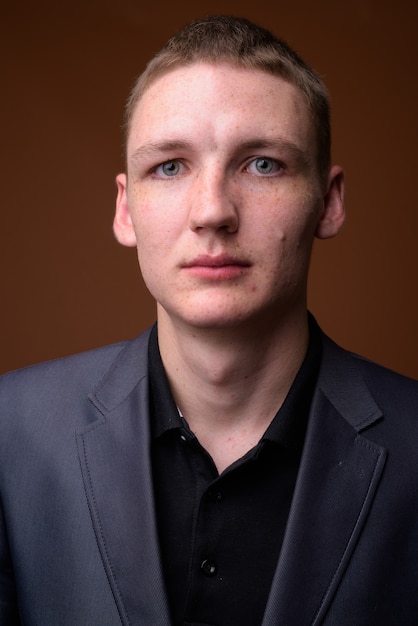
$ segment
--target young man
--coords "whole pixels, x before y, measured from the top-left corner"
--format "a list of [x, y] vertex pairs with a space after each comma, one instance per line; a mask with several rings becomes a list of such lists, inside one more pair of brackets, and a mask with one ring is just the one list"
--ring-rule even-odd
[[417, 435], [418, 385], [343, 351], [324, 336], [307, 312], [306, 287], [312, 239], [336, 236], [344, 220], [342, 169], [330, 165], [327, 93], [320, 80], [292, 51], [266, 31], [240, 19], [220, 17], [196, 21], [177, 34], [151, 62], [134, 89], [127, 108], [127, 171], [117, 177], [118, 191], [114, 230], [121, 244], [136, 247], [143, 277], [157, 304], [158, 325], [135, 340], [11, 374], [1, 381], [0, 493], [1, 497], [0, 623], [51, 626], [59, 624], [232, 626], [413, 624], [418, 614]]

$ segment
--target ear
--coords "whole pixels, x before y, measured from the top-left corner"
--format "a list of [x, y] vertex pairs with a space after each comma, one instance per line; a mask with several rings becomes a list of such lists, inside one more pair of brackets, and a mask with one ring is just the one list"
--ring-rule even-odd
[[119, 174], [116, 178], [118, 192], [117, 194], [115, 215], [113, 225], [113, 230], [116, 238], [119, 243], [125, 246], [132, 247], [136, 247], [136, 236], [128, 205], [127, 194], [127, 179], [126, 174]]
[[344, 195], [344, 172], [340, 166], [333, 166], [330, 170], [328, 177], [324, 199], [323, 208], [316, 227], [315, 236], [321, 239], [333, 238], [340, 230], [345, 220]]

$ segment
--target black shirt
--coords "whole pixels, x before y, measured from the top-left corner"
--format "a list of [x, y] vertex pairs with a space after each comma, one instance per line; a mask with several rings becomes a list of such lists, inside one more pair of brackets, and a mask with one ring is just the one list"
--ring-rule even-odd
[[212, 459], [199, 443], [178, 411], [171, 393], [159, 353], [156, 325], [152, 331], [149, 348], [150, 393], [153, 477], [161, 555], [173, 625], [254, 626], [261, 624], [273, 576], [279, 556], [298, 471], [312, 397], [321, 358], [321, 342], [317, 325], [311, 319], [309, 347], [305, 359], [283, 404], [258, 444], [244, 456], [219, 475]]

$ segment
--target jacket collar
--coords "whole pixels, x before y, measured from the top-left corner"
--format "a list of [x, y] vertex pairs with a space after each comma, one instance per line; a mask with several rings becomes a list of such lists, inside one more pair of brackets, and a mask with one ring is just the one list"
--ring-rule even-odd
[[324, 337], [322, 362], [317, 387], [311, 409], [309, 424], [287, 527], [262, 626], [275, 626], [279, 624], [320, 624], [328, 610], [364, 527], [365, 522], [377, 490], [385, 462], [386, 450], [359, 433], [381, 418], [382, 413], [367, 388], [355, 358]]
[[101, 557], [120, 616], [122, 624], [132, 626], [136, 624], [157, 624], [161, 626], [170, 626], [170, 621], [159, 553], [151, 470], [148, 401], [147, 348], [149, 331], [126, 345], [89, 398], [99, 411], [98, 419], [77, 435], [77, 439], [81, 469], [91, 517]]
[[363, 379], [358, 363], [363, 358], [347, 352], [338, 346], [327, 336], [323, 335], [323, 358], [318, 382], [318, 386], [340, 414], [358, 433], [384, 416], [376, 403]]

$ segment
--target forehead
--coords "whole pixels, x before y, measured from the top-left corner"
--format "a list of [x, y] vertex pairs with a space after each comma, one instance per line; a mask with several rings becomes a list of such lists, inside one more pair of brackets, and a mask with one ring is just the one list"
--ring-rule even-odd
[[139, 142], [158, 141], [179, 133], [188, 133], [192, 138], [209, 132], [222, 138], [248, 133], [280, 133], [284, 138], [304, 144], [313, 143], [313, 125], [306, 98], [297, 87], [280, 77], [259, 69], [250, 69], [224, 64], [196, 63], [192, 65], [177, 68], [155, 79], [147, 88], [138, 102], [132, 115], [128, 140], [128, 151]]

